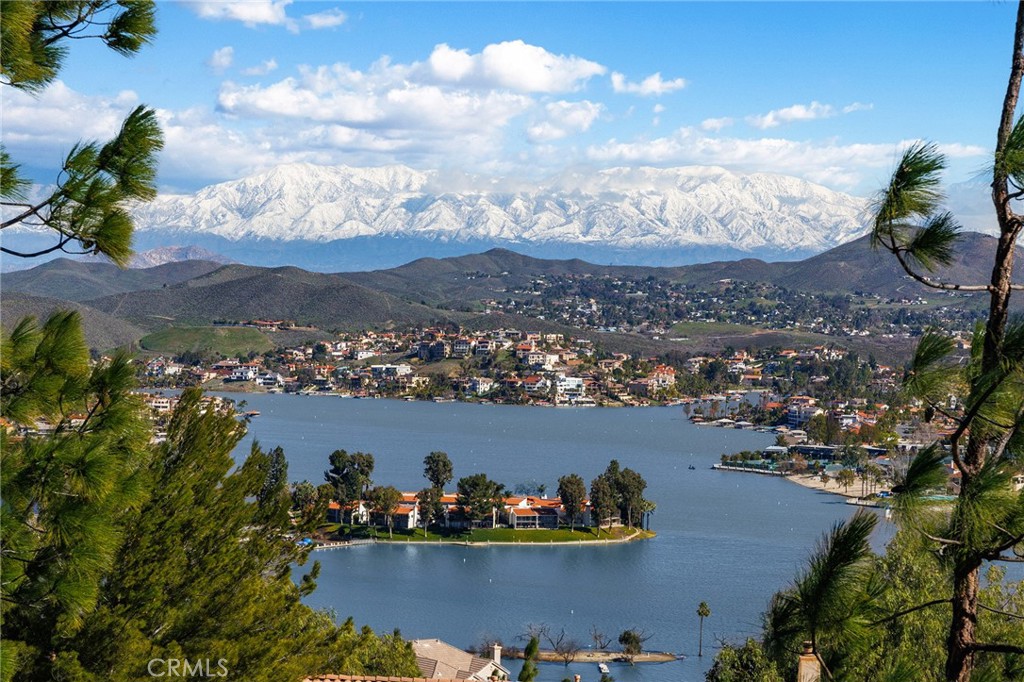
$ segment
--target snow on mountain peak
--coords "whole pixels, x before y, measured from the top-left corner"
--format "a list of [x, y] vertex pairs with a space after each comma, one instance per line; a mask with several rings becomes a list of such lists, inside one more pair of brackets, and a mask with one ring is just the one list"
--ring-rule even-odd
[[411, 236], [448, 241], [470, 241], [586, 243], [619, 248], [728, 247], [749, 251], [764, 248], [779, 250], [824, 250], [858, 237], [867, 230], [866, 201], [797, 178], [766, 174], [738, 174], [720, 167], [612, 168], [590, 173], [571, 173], [524, 191], [500, 191], [492, 187], [475, 191], [445, 191], [438, 173], [397, 166], [362, 168], [295, 163], [279, 166], [259, 174], [203, 188], [192, 195], [162, 196], [134, 211], [139, 229], [211, 234], [237, 241], [252, 239], [331, 241], [362, 236]]

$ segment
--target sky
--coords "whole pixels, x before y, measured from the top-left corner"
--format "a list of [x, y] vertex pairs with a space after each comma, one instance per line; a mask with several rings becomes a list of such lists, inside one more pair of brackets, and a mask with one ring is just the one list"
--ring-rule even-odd
[[141, 103], [157, 109], [166, 136], [158, 177], [162, 193], [188, 192], [292, 162], [365, 166], [400, 164], [478, 183], [525, 183], [609, 167], [715, 165], [735, 171], [788, 174], [865, 197], [884, 185], [901, 149], [914, 140], [935, 141], [949, 158], [949, 182], [974, 179], [988, 166], [1009, 68], [1015, 6], [1007, 2], [745, 2], [518, 2], [304, 2], [285, 0], [158, 2], [158, 36], [134, 58], [123, 58], [95, 41], [76, 41], [58, 80], [36, 96], [3, 87], [3, 144], [38, 182], [47, 182], [77, 139], [109, 139], [130, 110]]

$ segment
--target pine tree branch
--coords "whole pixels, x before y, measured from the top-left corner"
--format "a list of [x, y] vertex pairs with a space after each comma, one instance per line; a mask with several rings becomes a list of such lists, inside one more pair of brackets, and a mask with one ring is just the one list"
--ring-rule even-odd
[[19, 252], [5, 247], [0, 247], [0, 252], [19, 257], [30, 258], [51, 253], [58, 250], [63, 250], [64, 246], [74, 239], [72, 236], [65, 236], [58, 244], [50, 248], [45, 249], [32, 253]]
[[963, 472], [963, 467], [959, 455], [959, 440], [969, 428], [972, 423], [993, 393], [1000, 387], [1003, 382], [1009, 375], [1005, 374], [990, 385], [974, 403], [961, 419], [958, 427], [954, 433], [950, 436], [951, 447], [954, 459], [959, 469]]
[[942, 604], [950, 604], [952, 601], [951, 597], [946, 599], [941, 599], [923, 603], [908, 609], [898, 612], [880, 620], [868, 624], [873, 627], [899, 618], [919, 610]]
[[1024, 654], [1024, 647], [1007, 644], [1002, 644], [971, 643], [964, 647], [973, 652], [986, 652], [1001, 653]]
[[939, 543], [945, 545], [963, 545], [962, 541], [953, 540], [935, 536], [934, 536], [919, 529], [917, 530], [925, 537], [931, 540]]
[[59, 193], [55, 194], [43, 202], [36, 205], [4, 202], [0, 204], [6, 206], [19, 206], [26, 207], [27, 210], [16, 216], [0, 223], [0, 229], [4, 229], [10, 227], [18, 225], [31, 216], [35, 215], [46, 224], [46, 218], [40, 214], [41, 210], [53, 202], [57, 197]]
[[[899, 263], [907, 274], [920, 283], [931, 288], [942, 290], [964, 291], [975, 292], [986, 292], [991, 291], [991, 285], [970, 285], [938, 282], [922, 275], [913, 270], [904, 257], [908, 250], [897, 246], [893, 241], [888, 249], [895, 255]], [[1020, 288], [1024, 289], [1024, 285]]]
[[986, 611], [1005, 616], [1022, 620], [1024, 620], [1024, 615], [1005, 611], [993, 608], [985, 605], [978, 601], [978, 607]]
[[1004, 529], [1000, 528], [998, 529], [1010, 535], [1010, 539], [983, 555], [984, 558], [990, 560], [996, 560], [1005, 551], [1011, 549], [1024, 541], [1024, 534], [1018, 535], [1013, 535]]

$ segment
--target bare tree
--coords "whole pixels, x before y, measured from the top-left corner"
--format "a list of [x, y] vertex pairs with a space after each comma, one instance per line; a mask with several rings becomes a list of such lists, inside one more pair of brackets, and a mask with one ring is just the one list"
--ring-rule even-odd
[[599, 630], [595, 623], [590, 630], [590, 634], [595, 646], [599, 650], [606, 650], [612, 644], [612, 638]]
[[582, 648], [582, 643], [565, 632], [563, 627], [556, 636], [549, 628], [543, 635], [555, 653], [557, 657], [561, 659], [566, 667], [575, 660]]

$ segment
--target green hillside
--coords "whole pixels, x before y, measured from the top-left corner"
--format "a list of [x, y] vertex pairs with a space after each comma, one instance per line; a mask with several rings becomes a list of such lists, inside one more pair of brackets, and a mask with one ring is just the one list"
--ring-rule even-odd
[[246, 355], [250, 352], [261, 353], [272, 349], [276, 346], [265, 334], [253, 328], [237, 327], [171, 327], [141, 338], [140, 344], [144, 350], [170, 354], [179, 354], [186, 351], [213, 352], [228, 356]]
[[145, 332], [128, 322], [97, 310], [89, 306], [76, 302], [4, 291], [3, 295], [0, 299], [0, 321], [5, 332], [10, 332], [24, 317], [33, 316], [41, 323], [53, 313], [62, 310], [76, 310], [82, 318], [86, 342], [89, 348], [102, 352], [121, 347], [129, 347], [137, 343]]

